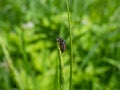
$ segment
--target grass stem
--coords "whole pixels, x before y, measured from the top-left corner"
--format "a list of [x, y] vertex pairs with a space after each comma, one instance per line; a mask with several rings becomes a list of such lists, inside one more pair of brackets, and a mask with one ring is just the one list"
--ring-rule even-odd
[[73, 56], [72, 43], [72, 33], [71, 29], [70, 16], [69, 4], [68, 0], [66, 0], [67, 11], [68, 15], [68, 21], [69, 27], [70, 41], [70, 77], [69, 86], [69, 90], [72, 90], [72, 70], [73, 66], [72, 68], [73, 64], [72, 66], [73, 62]]
[[57, 41], [57, 46], [59, 59], [59, 78], [60, 90], [63, 90], [64, 86], [63, 88], [63, 75], [62, 62], [61, 52], [59, 46], [58, 42]]

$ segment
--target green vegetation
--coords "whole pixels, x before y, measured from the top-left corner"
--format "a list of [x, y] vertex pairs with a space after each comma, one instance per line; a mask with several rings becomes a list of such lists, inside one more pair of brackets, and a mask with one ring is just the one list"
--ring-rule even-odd
[[[120, 15], [120, 0], [69, 0], [69, 12], [66, 4], [66, 0], [0, 0], [0, 90], [60, 90], [60, 72], [63, 77], [62, 83], [64, 87], [64, 90], [69, 90], [70, 87], [73, 90], [120, 90], [120, 84], [119, 86], [120, 78]], [[63, 38], [66, 42], [67, 46], [67, 50], [63, 53], [58, 53], [57, 50], [56, 40], [59, 36]], [[61, 67], [63, 71], [59, 72], [60, 68], [59, 63], [61, 56], [62, 67]], [[70, 69], [71, 62], [73, 57], [72, 68]], [[71, 77], [72, 77], [72, 81], [70, 86]], [[71, 35], [72, 31], [72, 39], [70, 39]], [[71, 47], [73, 51], [71, 53]], [[70, 75], [71, 69], [72, 71], [71, 75]], [[71, 46], [71, 41], [72, 40], [72, 45]], [[70, 19], [68, 22], [68, 18]], [[71, 31], [70, 33], [69, 28]]]
[[73, 64], [73, 51], [72, 47], [73, 49], [72, 40], [72, 36], [71, 23], [70, 11], [69, 9], [70, 7], [69, 6], [69, 2], [70, 1], [66, 0], [67, 11], [68, 15], [69, 29], [69, 31], [70, 35], [69, 33], [70, 41], [70, 79], [69, 86], [69, 90], [72, 90], [72, 78]]
[[57, 40], [57, 46], [59, 59], [58, 65], [59, 67], [59, 76], [58, 74], [59, 78], [59, 82], [60, 90], [64, 90], [64, 73], [63, 75], [64, 71], [63, 73], [62, 59], [62, 51], [61, 53], [59, 42]]

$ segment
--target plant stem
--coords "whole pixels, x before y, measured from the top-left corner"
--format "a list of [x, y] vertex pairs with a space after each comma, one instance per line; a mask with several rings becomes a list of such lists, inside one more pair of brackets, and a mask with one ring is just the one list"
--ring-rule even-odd
[[72, 43], [72, 33], [71, 28], [70, 17], [70, 13], [68, 0], [66, 0], [66, 3], [68, 16], [69, 29], [70, 39], [70, 77], [69, 86], [69, 90], [72, 90], [72, 68], [73, 60], [73, 56]]
[[59, 78], [60, 90], [63, 90], [63, 75], [62, 64], [62, 60], [61, 53], [58, 42], [57, 41], [57, 46], [59, 59]]
[[8, 64], [8, 66], [13, 75], [16, 82], [20, 90], [23, 90], [24, 89], [22, 83], [21, 85], [21, 81], [19, 77], [20, 77], [18, 72], [16, 68], [14, 66], [11, 58], [8, 50], [7, 51], [8, 46], [6, 41], [2, 34], [0, 36], [0, 46], [1, 46], [5, 57]]

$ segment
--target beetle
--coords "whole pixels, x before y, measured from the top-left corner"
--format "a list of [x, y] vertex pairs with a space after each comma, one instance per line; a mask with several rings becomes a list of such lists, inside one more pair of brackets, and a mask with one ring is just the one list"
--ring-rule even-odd
[[65, 41], [61, 38], [57, 38], [57, 41], [59, 45], [61, 53], [62, 52], [63, 53], [66, 49], [66, 45]]

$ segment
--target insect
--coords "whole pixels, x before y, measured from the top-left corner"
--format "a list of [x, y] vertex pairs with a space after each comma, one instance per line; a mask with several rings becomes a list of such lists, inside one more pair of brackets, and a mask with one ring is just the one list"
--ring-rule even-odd
[[63, 53], [66, 49], [66, 45], [65, 41], [61, 38], [58, 38], [57, 41], [59, 45], [61, 53], [62, 52]]

